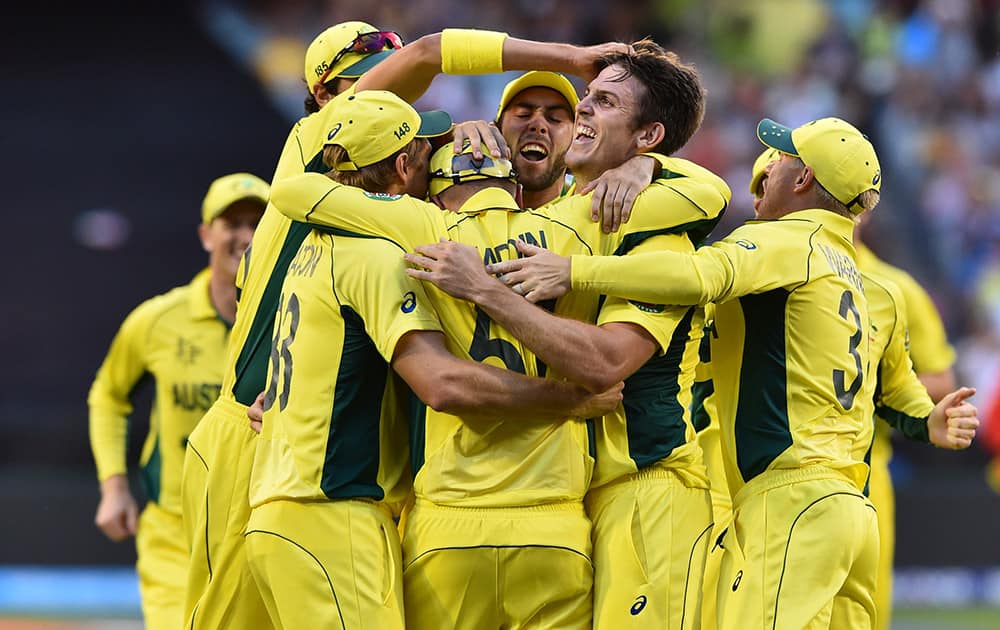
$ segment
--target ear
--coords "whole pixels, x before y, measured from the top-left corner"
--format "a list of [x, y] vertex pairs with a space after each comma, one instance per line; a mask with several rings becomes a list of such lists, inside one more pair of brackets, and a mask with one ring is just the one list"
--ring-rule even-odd
[[804, 192], [809, 189], [816, 180], [812, 168], [806, 165], [800, 172], [793, 185], [794, 192], [799, 193]]
[[203, 223], [198, 225], [198, 234], [205, 252], [211, 253], [213, 248], [209, 237], [210, 233], [210, 226]]
[[637, 139], [637, 147], [640, 153], [650, 151], [662, 142], [665, 136], [665, 128], [663, 124], [657, 121], [646, 126], [640, 129]]
[[410, 162], [408, 153], [404, 152], [400, 152], [397, 156], [394, 162], [394, 168], [397, 178], [402, 182], [406, 182], [411, 174], [412, 169], [412, 165]]

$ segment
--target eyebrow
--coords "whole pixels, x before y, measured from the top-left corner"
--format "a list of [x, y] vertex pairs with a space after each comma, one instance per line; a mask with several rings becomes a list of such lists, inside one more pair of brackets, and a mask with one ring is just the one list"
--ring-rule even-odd
[[510, 108], [522, 108], [534, 110], [537, 109], [542, 109], [546, 112], [561, 110], [571, 114], [573, 109], [566, 104], [544, 106], [530, 101], [516, 101], [511, 104]]

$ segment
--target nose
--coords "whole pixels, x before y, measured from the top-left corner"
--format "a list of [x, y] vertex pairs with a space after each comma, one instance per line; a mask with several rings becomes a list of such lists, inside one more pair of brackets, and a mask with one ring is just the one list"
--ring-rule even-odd
[[539, 110], [535, 110], [532, 114], [528, 122], [528, 126], [529, 130], [544, 134], [548, 134], [548, 125], [543, 111]]

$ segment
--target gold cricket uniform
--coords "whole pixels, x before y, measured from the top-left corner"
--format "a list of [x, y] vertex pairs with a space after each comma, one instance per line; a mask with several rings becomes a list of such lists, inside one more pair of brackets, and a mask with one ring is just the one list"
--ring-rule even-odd
[[[948, 344], [943, 324], [931, 298], [908, 273], [880, 260], [863, 244], [857, 243], [857, 265], [861, 271], [892, 281], [902, 291], [906, 319], [909, 326], [909, 353], [917, 373], [937, 373], [950, 369], [955, 359], [954, 349]], [[891, 626], [892, 592], [895, 531], [895, 501], [889, 465], [892, 456], [891, 427], [885, 422], [876, 422], [875, 438], [871, 454], [871, 478], [869, 484], [869, 498], [876, 507], [879, 517], [880, 550], [876, 600], [878, 619], [876, 629], [885, 630]]]
[[[618, 496], [627, 489], [611, 489], [615, 482], [634, 474], [635, 488], [656, 487], [675, 476], [701, 493], [705, 515], [699, 535], [710, 522], [706, 485], [696, 445], [686, 443], [693, 432], [684, 411], [691, 384], [678, 379], [681, 360], [693, 368], [700, 331], [700, 309], [671, 309], [610, 299], [603, 305], [600, 322], [632, 321], [652, 332], [663, 352], [626, 384], [626, 408], [602, 424], [572, 422], [554, 426], [465, 420], [432, 411], [413, 429], [416, 505], [406, 518], [403, 540], [408, 624], [414, 627], [478, 627], [525, 619], [545, 625], [590, 625], [590, 527], [579, 502], [590, 484], [591, 453], [597, 452], [598, 470], [594, 483], [607, 486], [606, 496], [594, 499], [602, 514], [620, 511]], [[455, 214], [409, 198], [378, 197], [338, 185], [323, 177], [303, 176], [274, 188], [274, 203], [291, 217], [359, 233], [385, 235], [409, 248], [445, 237], [479, 247], [486, 263], [516, 257], [515, 237], [562, 253], [615, 254], [654, 244], [694, 250], [685, 230], [696, 232], [698, 241], [713, 227], [728, 199], [728, 187], [715, 177], [707, 187], [697, 179], [703, 169], [687, 162], [663, 158], [679, 172], [670, 172], [658, 183], [675, 203], [682, 200], [683, 212], [656, 212], [655, 196], [641, 194], [632, 220], [620, 234], [606, 235], [589, 218], [590, 198], [572, 198], [538, 211], [520, 211], [507, 193], [491, 189], [476, 194]], [[471, 304], [454, 300], [430, 285], [427, 292], [441, 318], [452, 350], [456, 355], [488, 362], [531, 375], [543, 375], [547, 370], [523, 345]], [[601, 303], [599, 295], [573, 294], [556, 302], [554, 313], [595, 323]], [[646, 594], [629, 591], [621, 614], [640, 613], [650, 599], [649, 619], [663, 606], [655, 589]], [[507, 577], [499, 584], [483, 564], [502, 566]], [[688, 572], [691, 549], [687, 546], [681, 571]], [[626, 413], [646, 420], [626, 427]], [[676, 454], [661, 470], [646, 470]], [[553, 597], [562, 590], [565, 602]], [[531, 580], [515, 577], [534, 573]], [[704, 202], [704, 209], [689, 198]]]
[[719, 628], [802, 628], [814, 623], [840, 628], [869, 627], [874, 621], [874, 595], [878, 540], [875, 510], [862, 492], [869, 472], [864, 459], [874, 431], [870, 414], [876, 379], [869, 368], [869, 317], [863, 282], [854, 262], [853, 221], [825, 210], [804, 210], [773, 221], [751, 221], [717, 243], [686, 256], [665, 252], [621, 259], [573, 257], [572, 288], [602, 291], [640, 300], [683, 304], [716, 303], [715, 327], [719, 337], [712, 344], [712, 366], [726, 475], [733, 498], [733, 523], [718, 545], [724, 548], [718, 591]]
[[218, 395], [228, 326], [219, 317], [209, 298], [210, 271], [206, 268], [188, 284], [144, 302], [126, 317], [93, 383], [89, 395], [91, 444], [100, 480], [127, 473], [126, 457], [128, 418], [133, 410], [129, 395], [145, 375], [153, 377], [155, 388], [149, 431], [143, 447], [140, 462], [143, 485], [149, 500], [140, 518], [136, 541], [144, 624], [151, 629], [178, 629], [183, 621], [184, 591], [188, 560], [181, 519], [181, 473], [187, 437]]
[[384, 395], [395, 379], [389, 366], [397, 343], [407, 332], [441, 329], [419, 282], [404, 274], [403, 248], [389, 240], [335, 236], [314, 231], [306, 237], [286, 272], [274, 328], [262, 433], [258, 440], [250, 483], [251, 512], [245, 541], [250, 566], [275, 628], [403, 628], [402, 576], [399, 541], [390, 504], [401, 504], [411, 490], [405, 407], [398, 396]]
[[[267, 615], [248, 569], [243, 547], [245, 530], [250, 510], [247, 498], [256, 434], [249, 428], [246, 409], [265, 388], [271, 334], [285, 272], [311, 228], [293, 223], [268, 204], [237, 274], [238, 308], [226, 351], [219, 397], [189, 439], [183, 474], [184, 529], [191, 552], [187, 581], [185, 610], [186, 626], [189, 630], [224, 628], [268, 628]], [[326, 172], [321, 155], [326, 136], [322, 115], [325, 108], [300, 120], [291, 131], [280, 156], [273, 181], [307, 170]], [[338, 95], [338, 99], [353, 92], [353, 88]]]

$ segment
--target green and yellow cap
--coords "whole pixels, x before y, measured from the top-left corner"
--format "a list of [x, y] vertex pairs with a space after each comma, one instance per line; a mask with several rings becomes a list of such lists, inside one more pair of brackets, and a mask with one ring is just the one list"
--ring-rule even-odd
[[232, 204], [242, 200], [251, 200], [259, 202], [262, 206], [266, 206], [269, 198], [270, 188], [266, 182], [254, 175], [247, 173], [234, 173], [218, 178], [212, 182], [203, 200], [202, 207], [202, 221], [206, 225], [225, 212]]
[[376, 27], [361, 21], [350, 21], [336, 24], [319, 34], [308, 46], [305, 57], [304, 75], [309, 91], [313, 94], [313, 87], [317, 82], [323, 83], [337, 77], [354, 78], [359, 77], [393, 53], [394, 49], [383, 50], [372, 53], [359, 53], [349, 52], [341, 54], [358, 36], [379, 31]]
[[456, 184], [472, 181], [494, 178], [507, 179], [513, 182], [517, 181], [516, 173], [510, 160], [491, 156], [485, 144], [480, 147], [484, 157], [478, 160], [473, 157], [473, 147], [469, 141], [465, 139], [461, 153], [455, 155], [453, 143], [447, 143], [435, 151], [430, 160], [429, 167], [430, 172], [429, 195], [437, 195]]
[[416, 138], [426, 138], [444, 135], [452, 129], [452, 119], [448, 113], [438, 110], [419, 113], [409, 104], [392, 92], [377, 90], [366, 90], [332, 101], [327, 107], [331, 109], [328, 119], [332, 124], [324, 144], [343, 146], [352, 160], [334, 164], [334, 171], [354, 171], [382, 160], [394, 154]]
[[572, 114], [579, 102], [579, 98], [573, 84], [563, 75], [558, 73], [546, 71], [529, 71], [506, 84], [502, 94], [496, 116], [496, 121], [499, 121], [504, 111], [510, 103], [520, 92], [533, 87], [543, 87], [553, 89], [562, 95], [567, 100]]
[[818, 182], [853, 213], [861, 213], [863, 209], [858, 202], [860, 195], [868, 190], [879, 190], [881, 181], [880, 167], [874, 148], [869, 140], [852, 125], [839, 118], [830, 117], [809, 122], [793, 129], [765, 118], [758, 123], [757, 135], [762, 143], [781, 152], [798, 157], [812, 169]]
[[752, 196], [759, 197], [761, 192], [760, 190], [761, 184], [765, 176], [765, 169], [770, 163], [779, 159], [781, 153], [777, 150], [772, 148], [767, 148], [757, 157], [752, 167], [751, 179], [749, 189]]

